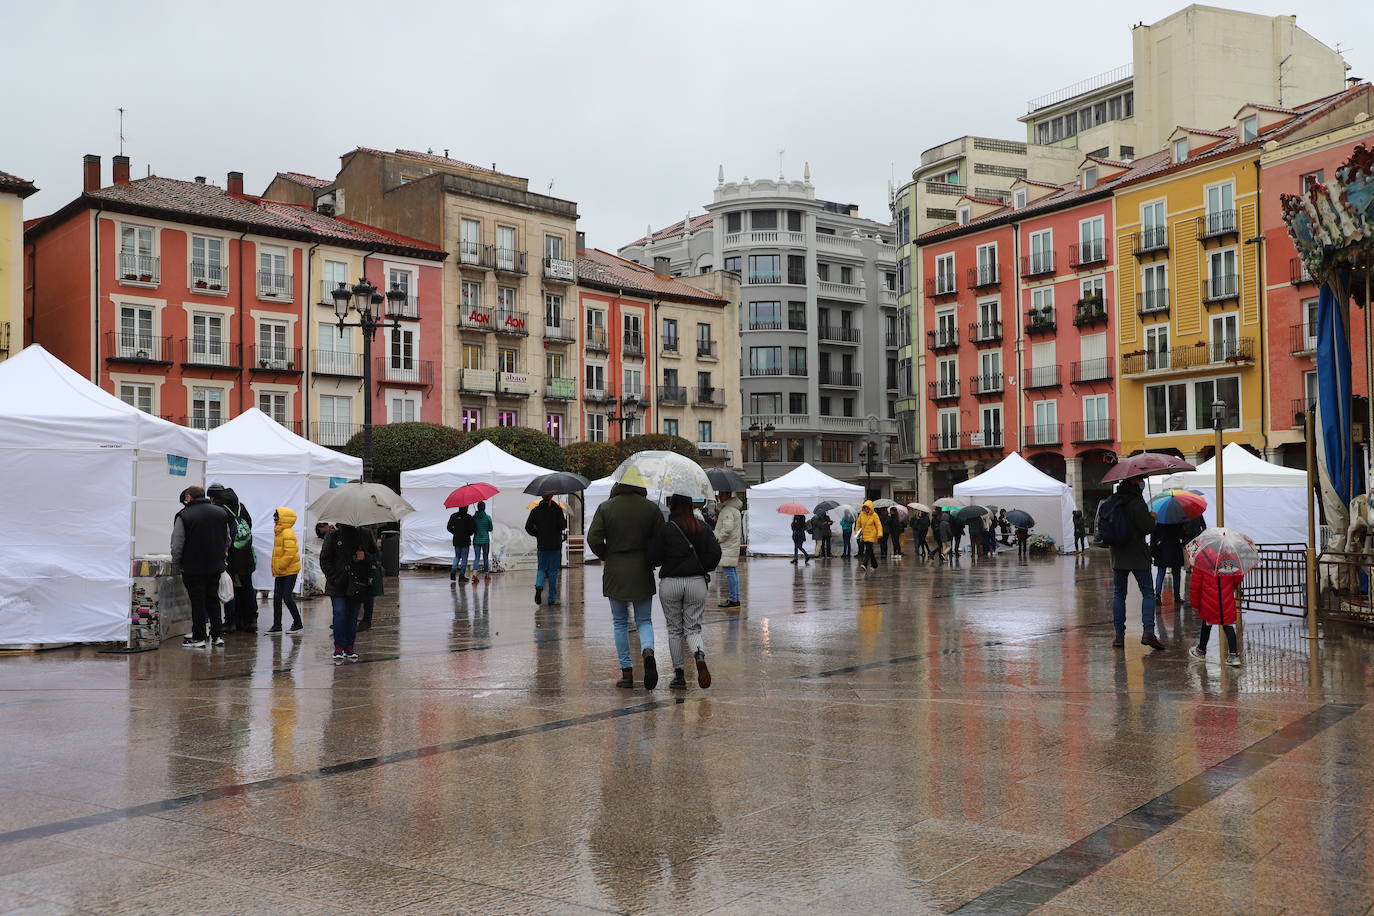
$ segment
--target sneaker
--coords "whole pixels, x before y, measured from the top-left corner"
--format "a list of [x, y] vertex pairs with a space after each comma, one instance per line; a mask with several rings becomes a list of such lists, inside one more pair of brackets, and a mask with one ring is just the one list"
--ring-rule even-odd
[[333, 658], [335, 662], [341, 661], [345, 659], [345, 652], [341, 649], [335, 649], [333, 653]]
[[213, 640], [213, 645], [216, 647], [223, 647], [225, 644], [225, 640], [221, 637], [215, 637]]
[[303, 623], [298, 622], [291, 625], [288, 632], [295, 632], [303, 629]]
[[657, 686], [658, 680], [658, 675], [654, 653], [652, 648], [643, 649], [644, 679], [644, 685], [647, 690], [652, 690]]
[[712, 681], [711, 674], [707, 666], [704, 651], [698, 650], [694, 654], [694, 658], [697, 671], [697, 681], [700, 688], [705, 689], [710, 688]]
[[207, 641], [202, 639], [198, 640], [188, 636], [183, 638], [182, 644], [183, 648], [194, 649], [201, 649], [207, 646]]
[[1195, 645], [1189, 648], [1188, 653], [1194, 659], [1205, 661], [1206, 659], [1206, 654]]
[[471, 578], [471, 584], [476, 585], [478, 582], [478, 576], [474, 574]]
[[265, 631], [267, 634], [280, 633], [283, 631], [281, 626], [277, 625], [279, 626], [274, 626]]
[[1240, 667], [1242, 663], [1240, 655], [1237, 653], [1229, 653], [1226, 658], [1225, 665], [1232, 667]]
[[344, 653], [345, 658], [350, 661], [359, 661], [359, 654], [352, 650], [349, 650]]

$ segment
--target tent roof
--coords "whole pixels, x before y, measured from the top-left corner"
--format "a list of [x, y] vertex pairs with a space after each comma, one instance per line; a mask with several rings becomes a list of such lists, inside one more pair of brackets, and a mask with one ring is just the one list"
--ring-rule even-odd
[[322, 476], [355, 478], [361, 475], [362, 459], [321, 446], [293, 433], [254, 406], [226, 423], [210, 431], [208, 435], [210, 458], [208, 473], [273, 474], [305, 473]]
[[753, 496], [784, 495], [789, 492], [796, 492], [816, 490], [841, 490], [860, 497], [863, 493], [863, 487], [842, 481], [825, 474], [810, 464], [804, 462], [791, 471], [773, 480], [750, 487], [748, 492]]
[[523, 460], [506, 452], [489, 441], [483, 441], [466, 451], [446, 461], [424, 468], [402, 472], [401, 481], [402, 488], [411, 487], [461, 485], [466, 483], [489, 482], [495, 477], [531, 479], [551, 471]]
[[[1232, 441], [1223, 448], [1223, 467], [1224, 481], [1227, 486], [1248, 487], [1304, 487], [1308, 476], [1305, 470], [1284, 467], [1264, 461], [1239, 444]], [[1162, 482], [1162, 488], [1215, 486], [1215, 456], [1198, 465], [1195, 471], [1172, 474]]]
[[181, 426], [134, 408], [80, 375], [36, 343], [0, 364], [0, 447], [78, 448], [122, 447], [143, 449], [202, 460], [207, 457], [207, 434]]
[[1033, 466], [1017, 452], [1009, 454], [996, 465], [975, 477], [955, 484], [953, 489], [955, 496], [1001, 495], [1018, 496], [1057, 495], [1069, 490], [1068, 485], [1049, 476]]

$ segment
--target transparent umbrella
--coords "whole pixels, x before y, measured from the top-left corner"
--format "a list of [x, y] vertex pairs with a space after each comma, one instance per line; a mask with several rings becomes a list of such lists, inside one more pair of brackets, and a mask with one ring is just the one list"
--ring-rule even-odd
[[715, 491], [706, 473], [695, 460], [673, 452], [652, 450], [637, 453], [624, 460], [611, 476], [615, 482], [644, 488], [654, 499], [662, 499], [672, 495], [682, 495], [701, 502], [712, 499]]
[[388, 487], [377, 483], [365, 483], [353, 481], [327, 491], [307, 507], [319, 520], [337, 524], [360, 526], [395, 522], [414, 511], [413, 507]]
[[968, 506], [968, 502], [958, 497], [951, 496], [936, 500], [933, 505], [937, 508], [950, 509], [956, 509]]
[[1231, 575], [1247, 573], [1259, 564], [1261, 559], [1258, 547], [1250, 537], [1233, 529], [1221, 527], [1212, 527], [1206, 529], [1185, 547], [1185, 555], [1191, 567], [1221, 575]]

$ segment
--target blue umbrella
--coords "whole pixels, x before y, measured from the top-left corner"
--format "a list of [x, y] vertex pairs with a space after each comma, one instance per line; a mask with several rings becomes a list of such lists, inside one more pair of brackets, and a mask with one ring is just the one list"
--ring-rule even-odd
[[1030, 529], [1034, 527], [1035, 522], [1032, 516], [1028, 513], [1022, 510], [1016, 509], [1012, 509], [1007, 511], [1006, 517], [1008, 522], [1015, 527]]

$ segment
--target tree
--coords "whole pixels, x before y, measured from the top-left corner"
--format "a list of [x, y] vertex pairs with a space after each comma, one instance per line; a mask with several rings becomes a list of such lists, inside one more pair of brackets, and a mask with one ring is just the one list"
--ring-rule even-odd
[[610, 475], [620, 463], [619, 453], [615, 445], [604, 442], [575, 442], [563, 447], [568, 470], [582, 475], [590, 480], [596, 480]]
[[[409, 422], [378, 425], [373, 428], [373, 478], [399, 491], [399, 479], [401, 472], [429, 466], [449, 459], [469, 448], [471, 443], [467, 434], [459, 430], [439, 424], [418, 422]], [[360, 431], [352, 437], [342, 450], [349, 455], [362, 456], [363, 435]]]
[[696, 460], [700, 457], [695, 445], [686, 439], [675, 435], [649, 433], [624, 438], [618, 446], [618, 450], [621, 460], [641, 451], [659, 450], [674, 452]]
[[524, 427], [493, 427], [479, 430], [471, 434], [469, 447], [483, 441], [488, 441], [515, 457], [552, 471], [566, 471], [566, 462], [563, 451], [552, 437], [541, 431]]

